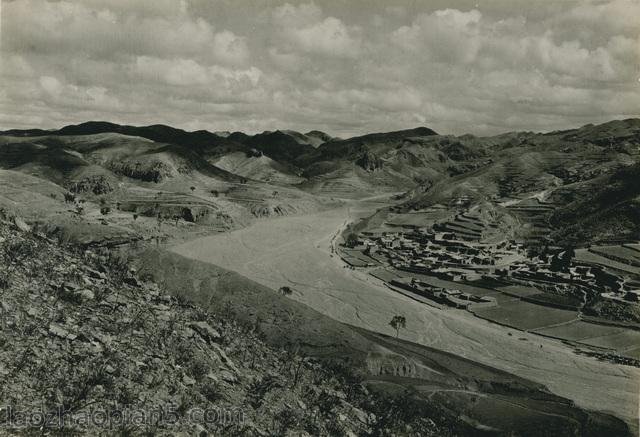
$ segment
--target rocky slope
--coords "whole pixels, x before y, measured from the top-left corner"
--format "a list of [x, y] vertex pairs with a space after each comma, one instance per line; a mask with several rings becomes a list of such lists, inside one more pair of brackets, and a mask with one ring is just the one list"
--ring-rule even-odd
[[[144, 276], [140, 277], [117, 253], [106, 251], [79, 251], [71, 247], [61, 247], [42, 234], [32, 232], [22, 220], [4, 211], [0, 220], [0, 286], [3, 329], [0, 333], [0, 373], [5, 382], [0, 387], [0, 425], [5, 429], [40, 429], [47, 433], [110, 435], [114, 433], [170, 435], [204, 435], [208, 432], [226, 435], [385, 435], [398, 432], [438, 436], [448, 435], [455, 426], [445, 417], [431, 414], [440, 424], [422, 412], [423, 404], [408, 397], [374, 398], [346, 368], [325, 364], [296, 352], [267, 346], [256, 326], [240, 325], [233, 319], [216, 316], [171, 295]], [[21, 413], [46, 414], [48, 423], [29, 422]], [[86, 420], [101, 414], [107, 414], [105, 420]], [[390, 415], [402, 407], [403, 417]], [[159, 415], [139, 418], [142, 413]], [[413, 405], [413, 410], [405, 411], [405, 405]]]

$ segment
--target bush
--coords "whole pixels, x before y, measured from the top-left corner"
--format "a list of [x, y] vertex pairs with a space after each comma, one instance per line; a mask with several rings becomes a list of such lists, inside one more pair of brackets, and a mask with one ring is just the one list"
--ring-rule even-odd
[[356, 234], [352, 233], [351, 233], [347, 235], [345, 242], [345, 246], [352, 248], [356, 246], [358, 243], [358, 238]]
[[299, 428], [300, 419], [299, 415], [293, 410], [289, 408], [285, 408], [277, 413], [276, 412], [275, 418], [279, 425], [278, 435], [285, 435], [287, 430]]
[[31, 240], [17, 240], [5, 246], [3, 256], [5, 260], [18, 263], [26, 260], [38, 258], [38, 248], [36, 243]]
[[269, 375], [265, 375], [261, 379], [253, 381], [249, 386], [247, 390], [247, 399], [250, 405], [255, 409], [259, 408], [262, 404], [267, 393], [275, 387], [279, 385], [274, 377]]
[[9, 288], [10, 284], [10, 280], [9, 275], [7, 272], [0, 272], [0, 288], [1, 290], [5, 290]]
[[220, 383], [211, 381], [206, 383], [200, 388], [200, 392], [209, 402], [214, 403], [220, 400], [226, 399], [222, 391]]

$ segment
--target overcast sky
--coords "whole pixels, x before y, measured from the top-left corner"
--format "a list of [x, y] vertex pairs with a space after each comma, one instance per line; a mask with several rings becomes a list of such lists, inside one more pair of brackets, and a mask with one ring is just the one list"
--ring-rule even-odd
[[55, 128], [92, 119], [139, 125], [161, 123], [192, 130], [199, 129], [255, 132], [278, 129], [321, 130], [341, 136], [422, 126], [444, 133], [492, 134], [513, 130], [552, 130], [640, 115], [640, 0], [586, 1], [384, 1], [316, 0], [311, 2], [239, 0], [81, 0], [71, 1], [1, 0], [0, 128]]

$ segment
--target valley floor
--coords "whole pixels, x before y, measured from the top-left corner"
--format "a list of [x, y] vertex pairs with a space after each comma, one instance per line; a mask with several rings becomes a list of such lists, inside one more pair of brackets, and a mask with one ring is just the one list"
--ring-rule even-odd
[[408, 325], [400, 334], [403, 339], [444, 350], [543, 384], [556, 394], [573, 400], [581, 407], [613, 414], [636, 426], [640, 385], [640, 369], [618, 365], [575, 354], [570, 347], [558, 341], [500, 326], [478, 318], [463, 310], [442, 310], [425, 305], [386, 288], [383, 283], [364, 272], [348, 269], [339, 257], [332, 253], [332, 245], [336, 232], [355, 219], [369, 215], [376, 209], [385, 205], [370, 199], [366, 201], [354, 201], [344, 207], [313, 214], [261, 220], [244, 229], [196, 239], [176, 246], [172, 250], [180, 255], [214, 264], [233, 271], [275, 290], [287, 285], [294, 291], [291, 297], [339, 321], [378, 332], [396, 335], [388, 323], [394, 315], [405, 315]]

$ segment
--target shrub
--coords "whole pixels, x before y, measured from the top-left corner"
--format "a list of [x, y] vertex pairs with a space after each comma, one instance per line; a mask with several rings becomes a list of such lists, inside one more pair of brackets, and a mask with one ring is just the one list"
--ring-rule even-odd
[[7, 272], [0, 272], [0, 288], [1, 290], [5, 290], [9, 288], [10, 284], [10, 280], [9, 275]]
[[275, 414], [275, 420], [279, 423], [278, 435], [285, 435], [287, 430], [294, 429], [298, 428], [300, 422], [300, 418], [296, 411], [289, 408], [285, 408]]
[[5, 246], [3, 255], [4, 259], [18, 263], [26, 260], [38, 258], [38, 248], [36, 243], [31, 240], [24, 239], [26, 240], [17, 240]]
[[200, 388], [200, 392], [209, 402], [214, 403], [220, 400], [225, 399], [225, 396], [221, 389], [220, 383], [211, 381], [206, 383]]
[[200, 356], [194, 356], [191, 363], [190, 368], [190, 373], [196, 380], [200, 380], [207, 374], [209, 370], [209, 366], [205, 359]]
[[255, 409], [259, 408], [262, 404], [267, 393], [277, 386], [279, 386], [274, 376], [269, 375], [265, 375], [261, 379], [253, 381], [249, 386], [247, 390], [247, 399], [250, 405]]

